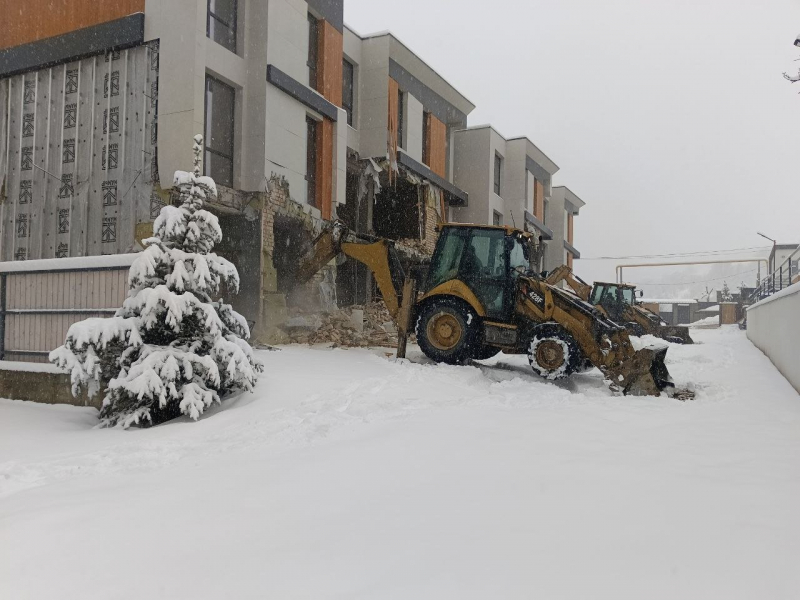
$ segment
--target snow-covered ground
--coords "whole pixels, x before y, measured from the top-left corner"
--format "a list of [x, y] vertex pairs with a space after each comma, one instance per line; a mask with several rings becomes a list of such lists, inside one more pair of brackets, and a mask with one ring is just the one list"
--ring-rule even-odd
[[240, 396], [196, 422], [179, 421], [148, 430], [94, 430], [96, 410], [1, 400], [0, 405], [0, 598], [26, 599], [418, 598], [796, 599], [800, 583], [800, 397], [737, 327], [692, 331], [698, 345], [669, 347], [667, 363], [678, 384], [694, 383], [698, 395], [695, 401], [611, 396], [595, 370], [560, 386], [535, 378], [522, 357], [501, 356], [494, 366], [434, 366], [412, 351], [410, 362], [395, 363], [380, 351], [289, 348], [260, 354], [267, 367], [255, 394]]

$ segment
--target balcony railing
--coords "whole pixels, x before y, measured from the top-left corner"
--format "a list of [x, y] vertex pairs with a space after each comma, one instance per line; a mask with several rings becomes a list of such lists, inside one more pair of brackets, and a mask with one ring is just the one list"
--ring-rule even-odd
[[800, 273], [798, 269], [798, 262], [800, 262], [800, 246], [778, 267], [766, 277], [760, 280], [756, 288], [750, 298], [751, 303], [755, 303], [776, 293], [790, 286]]

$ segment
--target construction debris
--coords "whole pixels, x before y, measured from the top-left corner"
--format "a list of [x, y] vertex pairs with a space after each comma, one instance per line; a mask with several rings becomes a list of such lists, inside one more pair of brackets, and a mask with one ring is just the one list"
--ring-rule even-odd
[[395, 347], [397, 343], [397, 330], [389, 312], [383, 303], [369, 303], [365, 305], [357, 305], [341, 308], [327, 313], [299, 314], [293, 316], [281, 327], [288, 335], [290, 343], [305, 344], [330, 344], [343, 347]]

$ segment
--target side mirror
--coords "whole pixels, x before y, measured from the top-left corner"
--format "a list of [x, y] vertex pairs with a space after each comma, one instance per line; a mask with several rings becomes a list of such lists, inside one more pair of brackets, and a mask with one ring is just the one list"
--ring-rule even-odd
[[644, 296], [643, 290], [637, 290], [637, 295], [640, 299], [641, 298]]

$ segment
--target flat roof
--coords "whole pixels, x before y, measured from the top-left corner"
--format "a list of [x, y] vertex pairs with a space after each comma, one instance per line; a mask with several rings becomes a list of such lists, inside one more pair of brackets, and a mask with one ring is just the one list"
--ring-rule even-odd
[[476, 105], [472, 102], [452, 84], [427, 62], [423, 59], [406, 44], [390, 31], [386, 30], [364, 35], [359, 34], [353, 29], [345, 24], [345, 27], [352, 33], [361, 39], [362, 41], [382, 37], [388, 37], [395, 41], [421, 63], [454, 92], [458, 95], [465, 105], [468, 105], [469, 109], [464, 111], [467, 114], [476, 108]]

